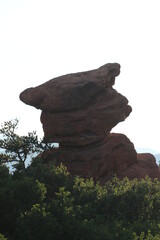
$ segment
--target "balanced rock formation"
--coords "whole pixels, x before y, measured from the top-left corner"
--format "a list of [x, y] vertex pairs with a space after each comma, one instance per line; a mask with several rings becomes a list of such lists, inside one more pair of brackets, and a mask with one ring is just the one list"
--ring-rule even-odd
[[22, 101], [37, 108], [42, 110], [41, 121], [43, 126], [45, 137], [48, 141], [57, 142], [64, 145], [72, 145], [84, 146], [104, 139], [106, 136], [115, 125], [126, 118], [131, 111], [131, 107], [128, 104], [128, 100], [120, 94], [115, 91], [112, 87], [115, 81], [115, 77], [120, 73], [120, 64], [107, 64], [98, 69], [87, 72], [66, 75], [53, 79], [37, 87], [28, 89], [21, 93], [20, 98]]
[[110, 133], [111, 129], [120, 122], [125, 120], [132, 110], [128, 104], [128, 100], [114, 89], [115, 77], [119, 75], [120, 71], [120, 65], [116, 63], [112, 64], [107, 64], [95, 70], [80, 73], [70, 74], [55, 78], [37, 87], [27, 89], [20, 94], [20, 99], [25, 103], [42, 110], [41, 119], [43, 126], [45, 140], [49, 142], [59, 142], [59, 148], [54, 150], [48, 155], [59, 162], [63, 162], [68, 168], [71, 173], [79, 174], [85, 177], [91, 177], [102, 181], [111, 177], [115, 174], [119, 177], [127, 176], [131, 178], [136, 177], [144, 177], [145, 173], [152, 177], [160, 177], [158, 166], [154, 164], [154, 170], [157, 174], [150, 173], [150, 168], [148, 164], [144, 166], [148, 169], [142, 173], [141, 169], [142, 167], [140, 163], [144, 158], [138, 158], [134, 146], [126, 136], [122, 134], [116, 134]]

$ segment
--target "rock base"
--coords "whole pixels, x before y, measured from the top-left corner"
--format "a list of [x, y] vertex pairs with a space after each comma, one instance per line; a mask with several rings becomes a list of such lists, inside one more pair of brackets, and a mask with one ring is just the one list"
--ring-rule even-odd
[[56, 160], [57, 164], [61, 162], [68, 167], [67, 168], [71, 174], [76, 174], [81, 176], [87, 178], [93, 177], [94, 179], [104, 183], [111, 178], [116, 175], [120, 179], [127, 177], [130, 179], [139, 178], [137, 179], [143, 178], [147, 175], [151, 178], [156, 178], [160, 179], [160, 173], [159, 168], [153, 155], [148, 153], [144, 154], [137, 154], [133, 144], [125, 135], [121, 134], [112, 133], [101, 141], [96, 143], [81, 147], [75, 147], [61, 146], [49, 152], [44, 153], [43, 157], [46, 163], [50, 163]]

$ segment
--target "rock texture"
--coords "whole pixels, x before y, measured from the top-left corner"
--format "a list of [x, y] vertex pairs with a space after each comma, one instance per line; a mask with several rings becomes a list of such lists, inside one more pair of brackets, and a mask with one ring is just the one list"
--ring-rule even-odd
[[53, 79], [37, 87], [28, 89], [21, 93], [20, 98], [25, 103], [33, 106], [42, 110], [41, 121], [43, 126], [45, 137], [48, 141], [57, 142], [68, 145], [84, 145], [96, 142], [102, 140], [116, 124], [125, 119], [131, 111], [131, 107], [128, 105], [128, 101], [125, 97], [118, 93], [112, 87], [115, 81], [115, 77], [120, 73], [120, 64], [106, 64], [98, 69], [81, 73], [67, 75]]
[[[133, 145], [125, 135], [119, 134], [110, 134], [111, 129], [126, 118], [132, 110], [128, 104], [128, 100], [114, 89], [115, 77], [119, 75], [120, 71], [120, 65], [116, 63], [112, 64], [107, 64], [95, 70], [80, 73], [70, 74], [55, 78], [37, 87], [27, 89], [20, 94], [20, 99], [25, 103], [42, 110], [41, 119], [43, 126], [45, 139], [49, 142], [58, 142], [60, 147], [47, 156], [52, 156], [52, 158], [56, 158], [58, 162], [60, 161], [66, 164], [70, 172], [79, 174], [85, 177], [94, 177], [95, 179], [102, 180], [110, 178], [115, 174], [120, 177], [126, 176], [131, 177], [143, 177], [147, 174], [152, 177], [160, 177], [158, 166], [152, 161], [146, 159], [151, 159], [151, 155], [145, 155], [145, 162], [143, 157], [138, 157]], [[152, 174], [151, 172], [148, 161], [152, 166]], [[147, 168], [143, 172], [142, 168]], [[154, 175], [155, 170], [156, 174]]]
[[[79, 174], [86, 177], [93, 177], [97, 180], [110, 178], [116, 173], [120, 177], [121, 172], [135, 164], [137, 158], [137, 154], [132, 143], [130, 141], [125, 135], [112, 133], [106, 137], [103, 141], [97, 142], [96, 144], [88, 145], [81, 147], [70, 147], [66, 146], [60, 147], [61, 153], [58, 148], [50, 152], [51, 159], [55, 159], [59, 162], [63, 162], [71, 173]], [[47, 155], [45, 161], [49, 161]]]
[[160, 179], [160, 174], [159, 167], [157, 166], [155, 157], [152, 154], [148, 153], [140, 153], [142, 154], [137, 154], [137, 162], [130, 167], [125, 169], [125, 170], [121, 172], [120, 177], [122, 178], [126, 176], [129, 176], [130, 179], [137, 178], [144, 178], [145, 176], [149, 176], [151, 178], [156, 178]]

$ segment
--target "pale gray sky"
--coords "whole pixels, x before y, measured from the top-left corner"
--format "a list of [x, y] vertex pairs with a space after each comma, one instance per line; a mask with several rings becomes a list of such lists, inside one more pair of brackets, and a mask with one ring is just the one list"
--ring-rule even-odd
[[41, 112], [19, 101], [19, 93], [29, 87], [38, 85], [54, 77], [73, 72], [83, 71], [97, 68], [102, 65], [109, 62], [117, 62], [121, 64], [121, 73], [116, 82], [115, 88], [121, 93], [127, 97], [133, 110], [130, 116], [123, 122], [113, 129], [113, 132], [120, 132], [126, 134], [135, 145], [137, 147], [148, 147], [160, 151], [160, 116], [159, 112], [160, 94], [160, 73], [159, 69], [160, 59], [160, 7], [159, 0], [68, 0], [0, 0], [0, 77], [1, 85], [0, 103], [1, 109], [0, 122], [6, 121], [17, 117], [20, 121], [20, 131], [22, 134], [36, 129], [40, 137], [42, 134], [42, 129], [39, 117]]

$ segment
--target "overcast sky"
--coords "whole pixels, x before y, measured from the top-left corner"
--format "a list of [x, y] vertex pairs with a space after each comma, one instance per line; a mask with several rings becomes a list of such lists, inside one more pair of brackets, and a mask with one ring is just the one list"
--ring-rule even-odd
[[17, 117], [20, 121], [19, 128], [20, 133], [24, 134], [35, 129], [40, 137], [43, 135], [42, 127], [40, 121], [40, 111], [32, 107], [26, 105], [19, 100], [19, 96], [20, 92], [27, 88], [36, 86], [50, 79], [64, 74], [94, 69], [110, 62], [117, 62], [121, 64], [121, 75], [116, 79], [115, 89], [127, 97], [133, 110], [129, 117], [112, 130], [118, 132], [126, 134], [135, 145], [136, 148], [143, 147], [148, 147], [160, 151], [160, 51], [160, 7], [159, 0], [0, 0], [0, 93], [0, 122], [6, 121]]

